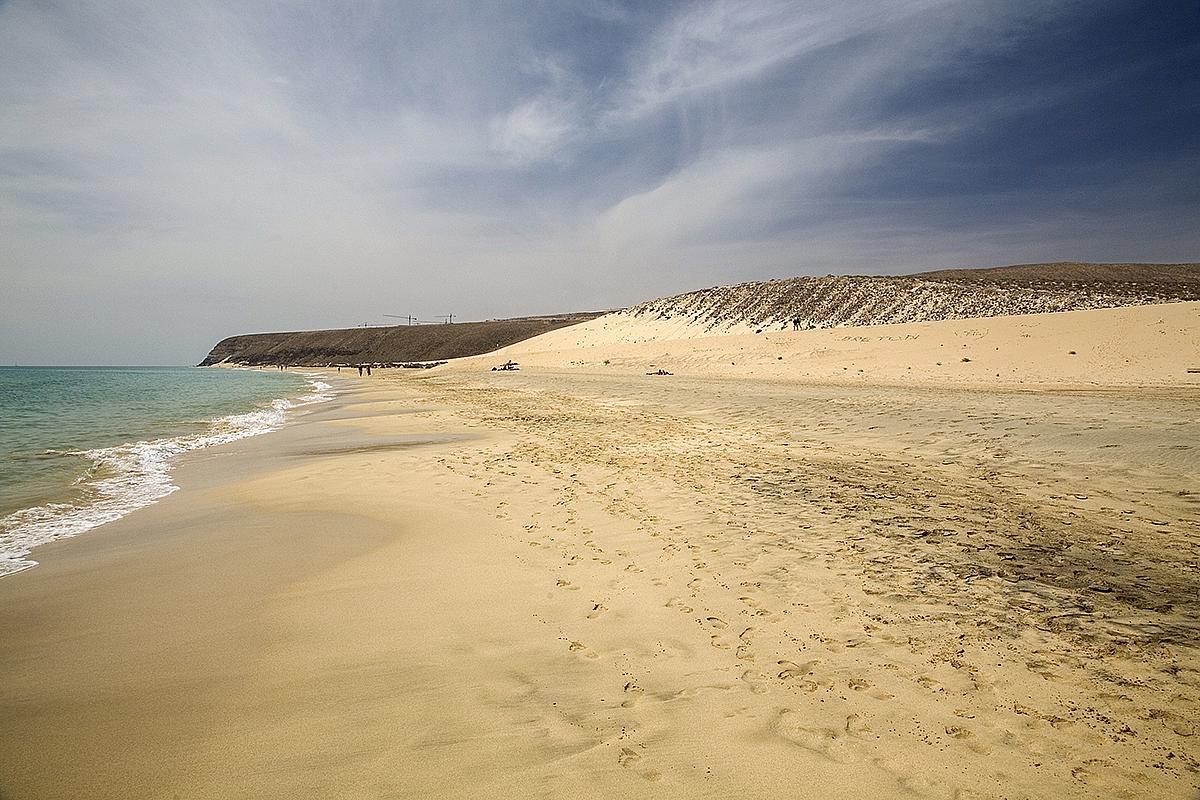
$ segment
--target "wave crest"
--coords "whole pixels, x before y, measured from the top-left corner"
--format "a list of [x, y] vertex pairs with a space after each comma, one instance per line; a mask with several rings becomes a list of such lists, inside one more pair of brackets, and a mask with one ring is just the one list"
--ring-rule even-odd
[[331, 400], [334, 395], [332, 385], [306, 374], [311, 391], [295, 400], [275, 399], [269, 406], [245, 413], [226, 416], [213, 420], [205, 432], [68, 453], [89, 458], [93, 464], [81, 481], [88, 488], [85, 496], [75, 503], [49, 503], [15, 512], [0, 520], [0, 577], [34, 567], [37, 562], [26, 558], [33, 548], [64, 538], [68, 538], [121, 518], [134, 511], [152, 504], [178, 490], [171, 479], [175, 458], [190, 451], [231, 442], [276, 430], [282, 425], [290, 409]]

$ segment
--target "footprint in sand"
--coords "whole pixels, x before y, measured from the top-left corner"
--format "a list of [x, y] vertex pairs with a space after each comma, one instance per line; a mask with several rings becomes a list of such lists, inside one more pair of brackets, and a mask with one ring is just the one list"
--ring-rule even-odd
[[591, 611], [587, 616], [588, 619], [594, 619], [598, 617], [609, 609], [602, 603], [596, 602]]
[[844, 728], [847, 734], [855, 735], [870, 731], [871, 730], [868, 724], [860, 715], [852, 713], [847, 716]]
[[717, 629], [724, 629], [728, 627], [728, 623], [717, 617], [710, 616], [706, 618], [706, 621], [713, 627]]
[[800, 664], [787, 660], [781, 660], [776, 663], [783, 668], [778, 674], [779, 679], [788, 680], [803, 677], [809, 675], [815, 666], [820, 661], [816, 660], [808, 661]]
[[956, 800], [983, 800], [984, 796], [967, 789], [952, 786], [946, 782], [924, 775], [911, 775], [900, 779], [900, 786], [908, 792], [916, 796], [925, 797], [952, 797]]
[[769, 616], [772, 612], [766, 608], [762, 607], [760, 602], [754, 598], [746, 596], [737, 598], [742, 602], [749, 606], [755, 616]]
[[573, 585], [570, 581], [563, 579], [558, 579], [556, 583], [557, 587], [565, 589], [572, 591], [578, 591], [580, 587]]
[[693, 608], [684, 603], [681, 598], [673, 597], [668, 600], [665, 606], [669, 608], [676, 608], [682, 612], [689, 614], [693, 612]]
[[926, 675], [922, 675], [915, 680], [917, 684], [931, 691], [940, 692], [945, 693], [941, 683], [936, 679]]
[[599, 654], [589, 648], [581, 642], [572, 640], [569, 644], [569, 651], [578, 653], [583, 656], [590, 659], [595, 659], [599, 658]]
[[[642, 760], [642, 756], [632, 749], [625, 747], [618, 756], [618, 764], [622, 767], [627, 769], [636, 770]], [[644, 779], [652, 782], [657, 781], [661, 778], [660, 773], [654, 770], [642, 770], [637, 773]]]
[[765, 674], [755, 669], [744, 671], [740, 679], [748, 685], [751, 692], [755, 694], [766, 694], [770, 689], [765, 685], [767, 678]]
[[623, 691], [627, 696], [627, 699], [622, 702], [621, 706], [625, 708], [630, 708], [634, 706], [639, 698], [644, 693], [644, 689], [631, 681], [625, 684]]
[[1089, 759], [1071, 770], [1071, 774], [1074, 779], [1088, 785], [1098, 792], [1105, 790], [1115, 789], [1120, 785], [1122, 776], [1119, 770], [1115, 770], [1112, 762], [1106, 759]]
[[773, 729], [783, 738], [805, 749], [822, 755], [837, 763], [845, 764], [854, 762], [860, 759], [860, 754], [849, 736], [848, 728], [851, 724], [848, 719], [847, 726], [839, 730], [831, 727], [811, 726], [805, 725], [809, 721], [799, 712], [784, 709], [775, 721]]
[[737, 647], [736, 656], [739, 660], [754, 660], [755, 656], [751, 649], [752, 643], [752, 638], [751, 636], [755, 629], [752, 627], [746, 627], [739, 636], [741, 644]]

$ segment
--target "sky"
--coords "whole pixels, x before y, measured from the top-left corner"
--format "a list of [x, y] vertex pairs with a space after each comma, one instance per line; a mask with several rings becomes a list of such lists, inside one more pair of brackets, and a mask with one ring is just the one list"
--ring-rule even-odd
[[799, 275], [900, 273], [930, 269], [1060, 260], [1200, 262], [1200, 3], [1060, 0], [812, 0], [353, 2], [0, 0], [0, 364], [193, 364], [227, 334], [388, 323], [387, 314], [473, 319], [612, 308], [708, 286]]

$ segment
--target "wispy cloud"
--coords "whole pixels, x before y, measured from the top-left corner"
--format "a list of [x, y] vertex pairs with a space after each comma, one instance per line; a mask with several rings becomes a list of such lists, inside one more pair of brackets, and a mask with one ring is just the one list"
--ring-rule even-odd
[[477, 317], [629, 302], [700, 283], [842, 269], [871, 270], [1058, 257], [1194, 258], [1197, 160], [1188, 138], [1200, 113], [1187, 99], [1200, 90], [1194, 7], [1169, 0], [1149, 10], [1129, 2], [922, 0], [908, 3], [757, 0], [694, 0], [662, 5], [600, 0], [555, 4], [334, 3], [321, 5], [204, 0], [181, 6], [138, 0], [60, 4], [9, 0], [0, 14], [0, 359], [191, 361], [217, 336], [240, 330], [346, 324], [427, 307]]
[[616, 116], [636, 116], [652, 112], [665, 105], [701, 94], [727, 89], [756, 78], [807, 53], [814, 53], [872, 31], [885, 30], [898, 19], [913, 18], [936, 6], [945, 5], [947, 0], [923, 0], [902, 4], [883, 2], [835, 3], [798, 3], [779, 0], [746, 3], [736, 0], [719, 0], [687, 8], [669, 21], [633, 54], [632, 72], [627, 86], [616, 96]]
[[535, 93], [520, 99], [515, 106], [493, 117], [489, 125], [491, 150], [506, 159], [519, 164], [524, 164], [546, 159], [558, 159], [563, 157], [563, 148], [579, 135], [587, 93], [579, 81], [560, 65], [550, 61], [542, 61], [526, 70], [533, 73], [539, 85]]

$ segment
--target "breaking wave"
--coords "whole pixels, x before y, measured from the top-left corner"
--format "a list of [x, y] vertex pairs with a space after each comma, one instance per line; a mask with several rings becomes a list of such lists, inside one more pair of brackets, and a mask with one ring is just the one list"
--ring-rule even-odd
[[134, 511], [152, 504], [178, 490], [171, 477], [176, 458], [185, 453], [274, 431], [281, 426], [292, 409], [330, 400], [334, 395], [333, 386], [307, 374], [310, 392], [293, 400], [276, 398], [267, 406], [250, 412], [213, 419], [206, 431], [190, 434], [81, 451], [48, 451], [47, 455], [83, 457], [91, 461], [91, 467], [76, 482], [82, 496], [70, 503], [50, 503], [17, 511], [0, 520], [0, 576], [30, 568], [38, 563], [27, 558], [34, 547], [74, 536], [123, 517]]

